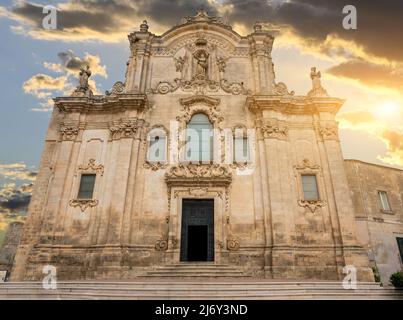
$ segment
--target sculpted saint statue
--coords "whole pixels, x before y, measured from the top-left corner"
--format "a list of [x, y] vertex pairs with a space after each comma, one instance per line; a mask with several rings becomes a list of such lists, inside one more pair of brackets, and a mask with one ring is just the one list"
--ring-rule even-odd
[[310, 76], [312, 80], [312, 89], [308, 92], [308, 96], [323, 97], [324, 97], [328, 96], [327, 91], [322, 87], [321, 80], [321, 72], [319, 71], [317, 71], [316, 67], [312, 67]]
[[321, 76], [321, 72], [316, 70], [316, 67], [312, 67], [311, 69], [311, 73], [312, 85], [313, 89], [316, 89], [321, 88], [321, 79], [320, 81]]
[[196, 54], [194, 56], [197, 61], [196, 72], [196, 76], [202, 75], [203, 76], [206, 78], [207, 78], [208, 70], [208, 53], [207, 53], [203, 50], [196, 52]]
[[89, 68], [88, 64], [85, 70], [82, 66], [80, 69], [79, 78], [79, 86], [82, 90], [83, 89], [87, 90], [89, 86], [88, 83], [89, 78], [91, 75], [90, 66]]

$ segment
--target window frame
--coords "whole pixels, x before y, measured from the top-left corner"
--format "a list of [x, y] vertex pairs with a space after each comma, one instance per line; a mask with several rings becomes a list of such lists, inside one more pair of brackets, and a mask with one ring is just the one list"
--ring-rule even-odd
[[[388, 194], [388, 192], [384, 190], [379, 190], [381, 189], [377, 190], [378, 200], [378, 205], [381, 211], [382, 212], [386, 213], [390, 213], [393, 212], [392, 209]], [[386, 200], [387, 208], [384, 207], [384, 200]], [[383, 200], [382, 194], [384, 194], [384, 198]]]
[[[97, 180], [97, 174], [92, 172], [84, 172], [80, 173], [78, 184], [78, 188], [75, 199], [80, 200], [90, 200], [94, 199], [95, 188]], [[91, 197], [80, 197], [80, 193], [82, 184], [82, 177], [85, 176], [94, 176], [94, 181], [93, 181]]]
[[[214, 162], [214, 147], [215, 135], [214, 124], [211, 120], [208, 114], [204, 112], [194, 112], [185, 126], [185, 135], [184, 148], [183, 153], [184, 151], [184, 158], [185, 162], [191, 163], [202, 164], [210, 164]], [[203, 115], [208, 122], [205, 123], [206, 124], [208, 123], [210, 132], [209, 137], [209, 144], [210, 148], [209, 153], [209, 159], [204, 161], [203, 156], [203, 141], [199, 135], [198, 141], [198, 160], [192, 159], [192, 154], [189, 158], [188, 153], [188, 146], [189, 140], [188, 129], [196, 130], [198, 129], [190, 128], [192, 120], [196, 115]], [[204, 128], [200, 130], [205, 130], [208, 128]]]
[[[301, 173], [300, 176], [302, 191], [302, 196], [303, 194], [302, 200], [307, 201], [320, 201], [321, 199], [321, 194], [319, 188], [318, 178], [316, 173]], [[317, 197], [314, 199], [310, 199], [306, 198], [306, 193], [304, 189], [304, 177], [314, 177], [315, 184]]]

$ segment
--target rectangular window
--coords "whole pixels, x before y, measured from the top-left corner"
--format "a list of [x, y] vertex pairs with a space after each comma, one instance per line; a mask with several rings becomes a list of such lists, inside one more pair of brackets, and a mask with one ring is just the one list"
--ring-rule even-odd
[[397, 240], [400, 256], [402, 264], [403, 262], [403, 239], [402, 237], [398, 237], [396, 238]]
[[78, 199], [92, 199], [93, 195], [94, 188], [96, 176], [96, 174], [82, 174], [81, 177], [79, 190], [78, 195]]
[[387, 192], [383, 191], [378, 191], [379, 198], [380, 204], [380, 208], [385, 211], [391, 211], [391, 208], [388, 199]]
[[301, 177], [304, 196], [304, 200], [319, 200], [319, 196], [317, 182], [316, 175], [302, 175]]

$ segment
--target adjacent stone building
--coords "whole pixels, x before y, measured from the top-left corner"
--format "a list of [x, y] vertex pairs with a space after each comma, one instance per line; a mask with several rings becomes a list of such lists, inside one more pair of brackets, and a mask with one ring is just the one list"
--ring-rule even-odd
[[215, 266], [230, 265], [247, 275], [260, 278], [341, 280], [345, 265], [355, 265], [359, 280], [374, 281], [365, 243], [361, 242], [362, 226], [356, 227], [356, 214], [365, 215], [364, 210], [355, 212], [359, 203], [350, 191], [335, 118], [344, 100], [329, 96], [321, 84], [319, 70], [311, 69], [312, 90], [304, 96], [297, 96], [282, 83], [276, 83], [271, 51], [277, 31], [255, 23], [253, 33], [242, 37], [224, 22], [201, 11], [196, 16], [183, 19], [181, 23], [161, 35], [154, 35], [145, 21], [129, 38], [131, 52], [124, 81], [115, 83], [111, 91], [102, 96], [93, 95], [87, 81], [91, 74], [89, 67], [81, 69], [79, 85], [72, 96], [56, 98], [27, 221], [11, 275], [14, 280], [40, 280], [44, 265], [56, 266], [58, 279], [131, 279], [144, 275], [155, 267], [196, 261]]
[[384, 284], [388, 284], [390, 275], [395, 272], [403, 269], [403, 170], [385, 167], [354, 160], [345, 160], [345, 166], [349, 185], [351, 192], [356, 218], [358, 239], [360, 244], [367, 250], [372, 267], [376, 268], [379, 272], [381, 280]]
[[[5, 278], [8, 277], [12, 268], [15, 255], [17, 251], [23, 227], [23, 223], [18, 221], [10, 223], [7, 228], [6, 232], [5, 237], [0, 248], [0, 272]], [[1, 275], [0, 280], [1, 282]]]

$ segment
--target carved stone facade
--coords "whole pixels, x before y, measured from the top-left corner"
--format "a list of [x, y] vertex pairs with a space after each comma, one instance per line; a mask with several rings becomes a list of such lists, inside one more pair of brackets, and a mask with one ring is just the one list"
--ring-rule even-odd
[[[323, 92], [317, 71], [312, 73], [313, 93], [306, 96], [297, 96], [282, 83], [275, 82], [271, 51], [277, 29], [264, 29], [257, 22], [252, 33], [243, 37], [220, 19], [199, 12], [196, 16], [187, 18], [162, 35], [154, 35], [146, 21], [129, 38], [131, 51], [125, 80], [116, 84], [105, 96], [90, 95], [87, 86], [89, 70], [82, 70], [80, 86], [73, 96], [56, 98], [35, 191], [30, 204], [28, 218], [12, 274], [14, 280], [37, 280], [41, 278], [43, 266], [49, 264], [57, 267], [59, 279], [132, 279], [157, 266], [177, 263], [180, 259], [182, 238], [181, 223], [186, 201], [212, 202], [213, 218], [208, 222], [215, 227], [208, 235], [214, 247], [214, 263], [235, 265], [249, 274], [278, 279], [342, 279], [344, 265], [356, 265], [359, 279], [372, 281], [373, 277], [366, 252], [357, 242], [353, 202], [350, 195], [334, 117], [343, 103], [341, 99], [329, 97]], [[210, 141], [222, 151], [213, 153], [209, 162], [180, 161], [187, 156], [185, 131], [194, 117], [201, 114], [207, 118], [213, 133]], [[246, 143], [245, 161], [232, 161], [232, 135], [234, 128], [243, 128], [256, 134], [242, 136]], [[301, 174], [316, 175], [320, 197], [317, 201], [304, 199]], [[96, 174], [92, 199], [78, 199], [81, 176], [86, 173]], [[150, 138], [150, 132], [156, 128], [164, 128]], [[197, 222], [197, 213], [191, 218]]]

